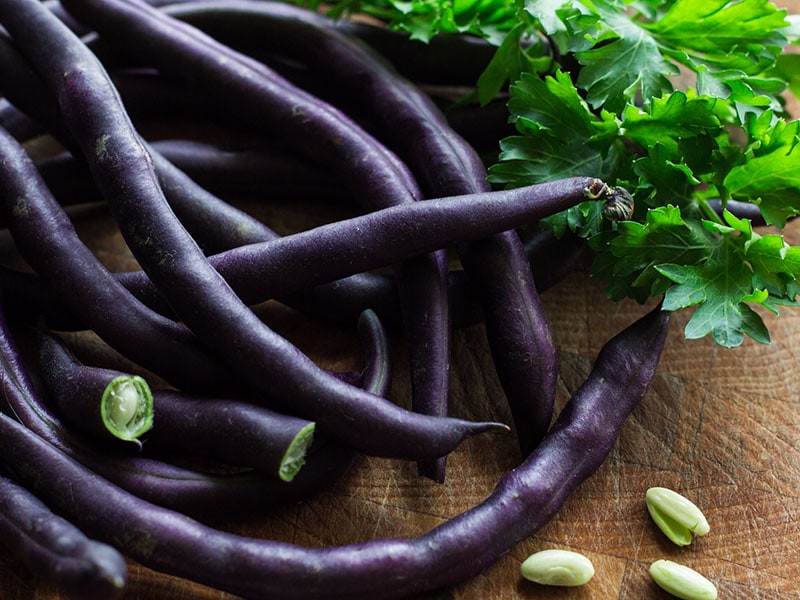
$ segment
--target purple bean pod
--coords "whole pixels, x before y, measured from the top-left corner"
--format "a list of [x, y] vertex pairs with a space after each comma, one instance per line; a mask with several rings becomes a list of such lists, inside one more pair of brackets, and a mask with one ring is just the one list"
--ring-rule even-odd
[[[121, 551], [147, 567], [192, 580], [250, 599], [312, 598], [383, 599], [408, 597], [417, 593], [453, 585], [483, 571], [516, 544], [546, 524], [580, 483], [590, 477], [608, 456], [629, 414], [640, 404], [657, 369], [668, 331], [669, 314], [658, 307], [614, 337], [602, 348], [589, 376], [566, 405], [543, 440], [521, 465], [507, 473], [484, 502], [416, 538], [371, 540], [356, 544], [327, 548], [308, 548], [284, 542], [247, 538], [212, 529], [184, 516], [141, 501], [80, 466], [5, 415], [0, 415], [0, 458], [13, 467], [16, 475], [67, 517], [99, 539], [113, 541]], [[54, 477], [44, 480], [37, 475], [46, 468]], [[75, 493], [61, 493], [68, 485]], [[138, 542], [148, 539], [146, 547]]]
[[[110, 43], [136, 48], [162, 71], [187, 79], [208, 97], [226, 106], [234, 97], [238, 104], [236, 114], [271, 133], [279, 128], [298, 152], [309, 153], [313, 159], [336, 167], [367, 210], [413, 201], [421, 196], [416, 183], [404, 165], [389, 151], [344, 114], [294, 86], [264, 65], [213, 41], [195, 28], [180, 22], [142, 2], [106, 3], [97, 4], [63, 2], [64, 6], [75, 16], [95, 29]], [[412, 408], [422, 414], [445, 416], [449, 377], [448, 372], [450, 340], [449, 300], [447, 296], [445, 255], [435, 253], [409, 259], [409, 264], [397, 265], [398, 289], [405, 331], [409, 344], [412, 380]], [[316, 142], [307, 144], [308, 135]]]
[[[444, 116], [426, 95], [391, 69], [384, 59], [335, 29], [330, 21], [315, 13], [281, 2], [219, 1], [179, 3], [164, 11], [201, 28], [212, 28], [214, 36], [223, 36], [223, 43], [234, 44], [243, 37], [251, 40], [256, 32], [263, 46], [292, 59], [300, 59], [310, 66], [314, 81], [323, 80], [334, 95], [359, 100], [347, 109], [365, 114], [368, 121], [375, 124], [376, 134], [408, 164], [421, 183], [426, 194], [437, 197], [486, 191], [490, 189], [485, 168], [477, 152], [449, 126]], [[510, 406], [523, 453], [528, 454], [549, 427], [554, 403], [557, 377], [557, 358], [552, 336], [521, 241], [513, 230], [460, 245], [459, 256], [465, 270], [483, 298], [487, 335], [496, 368]], [[435, 471], [439, 480], [443, 476], [443, 458]]]
[[[180, 319], [239, 374], [244, 384], [284, 406], [291, 406], [294, 414], [318, 422], [320, 433], [366, 452], [413, 459], [438, 457], [446, 454], [468, 437], [488, 430], [505, 431], [508, 427], [495, 423], [475, 423], [459, 419], [418, 415], [341, 381], [320, 369], [301, 351], [266, 326], [235, 294], [210, 264], [167, 205], [150, 158], [103, 67], [85, 45], [36, 0], [14, 0], [0, 5], [0, 20], [58, 98], [64, 120], [84, 154], [128, 245], [153, 282], [159, 287]], [[176, 31], [169, 24], [166, 29], [170, 36]], [[150, 7], [136, 5], [136, 11], [143, 10]]]
[[121, 596], [124, 592], [128, 577], [127, 565], [123, 556], [111, 546], [88, 538], [72, 524], [49, 510], [34, 494], [5, 476], [0, 475], [0, 534], [7, 549], [38, 579], [46, 582], [71, 596], [85, 600], [112, 600]]

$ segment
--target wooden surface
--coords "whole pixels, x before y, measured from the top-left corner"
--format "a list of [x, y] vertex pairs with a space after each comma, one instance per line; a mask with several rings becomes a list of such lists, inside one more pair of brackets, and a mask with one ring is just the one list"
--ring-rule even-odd
[[[726, 351], [706, 339], [687, 342], [681, 333], [689, 314], [675, 314], [658, 375], [641, 405], [631, 416], [606, 463], [574, 493], [552, 521], [532, 537], [514, 547], [490, 569], [459, 586], [424, 595], [421, 600], [609, 600], [666, 600], [670, 597], [653, 584], [646, 570], [651, 562], [664, 557], [695, 568], [716, 583], [720, 599], [800, 600], [800, 381], [797, 376], [800, 357], [800, 310], [785, 309], [780, 316], [763, 314], [774, 339], [767, 347], [747, 340], [742, 347]], [[415, 536], [484, 500], [502, 474], [520, 461], [515, 441], [512, 436], [486, 435], [468, 440], [449, 458], [447, 482], [439, 484], [417, 477], [413, 463], [362, 457], [342, 480], [320, 496], [257, 519], [229, 521], [221, 526], [232, 531], [312, 546], [345, 544], [373, 538]], [[542, 296], [560, 352], [559, 407], [583, 381], [601, 344], [647, 309], [629, 302], [615, 304], [606, 299], [602, 285], [583, 271], [573, 274]], [[465, 418], [509, 421], [480, 325], [455, 333], [452, 370], [452, 413]], [[326, 327], [279, 307], [268, 306], [264, 318], [323, 365], [335, 368], [359, 368], [358, 344], [352, 331]], [[672, 545], [651, 522], [644, 505], [645, 490], [652, 485], [668, 486], [688, 496], [704, 510], [712, 530], [685, 549]], [[540, 586], [521, 579], [519, 565], [530, 553], [547, 548], [567, 548], [586, 554], [594, 563], [597, 575], [583, 588], [563, 589]], [[231, 600], [236, 597], [148, 570], [132, 562], [126, 600]], [[0, 543], [0, 600], [64, 600], [60, 592], [34, 580]], [[105, 213], [90, 210], [77, 221], [82, 235], [112, 269], [123, 270], [133, 267]], [[307, 225], [337, 216], [322, 205], [309, 212], [261, 205], [248, 207], [287, 232]], [[394, 347], [396, 377], [391, 398], [402, 404], [409, 403], [403, 348], [399, 340]], [[787, 229], [788, 242], [800, 245], [800, 223], [796, 222]], [[780, 2], [796, 12], [794, 2]]]
[[[425, 595], [430, 599], [664, 599], [668, 597], [651, 582], [647, 570], [651, 561], [665, 557], [692, 566], [716, 582], [721, 598], [774, 600], [800, 598], [800, 408], [796, 371], [800, 352], [800, 311], [786, 309], [780, 317], [765, 316], [774, 338], [768, 347], [749, 342], [734, 350], [719, 349], [709, 340], [685, 341], [681, 330], [689, 315], [676, 314], [657, 377], [642, 404], [630, 418], [605, 465], [576, 491], [552, 522], [528, 540], [516, 546], [490, 569], [455, 589]], [[503, 473], [519, 461], [514, 437], [494, 434], [469, 439], [450, 457], [447, 481], [441, 485], [417, 477], [413, 464], [381, 459], [360, 459], [343, 479], [319, 497], [257, 519], [223, 524], [229, 530], [314, 546], [350, 543], [369, 538], [417, 535], [483, 500]], [[605, 299], [602, 285], [578, 271], [543, 295], [560, 353], [559, 405], [580, 385], [602, 343], [646, 310], [633, 303], [614, 304]], [[452, 413], [472, 419], [508, 419], [480, 325], [456, 333], [453, 352]], [[644, 490], [653, 485], [667, 486], [687, 495], [704, 510], [712, 531], [683, 550], [670, 544], [651, 522], [644, 507]], [[328, 328], [276, 307], [267, 307], [264, 318], [326, 366], [341, 368], [358, 367], [358, 345], [351, 331]], [[583, 552], [595, 563], [596, 575], [588, 585], [572, 590], [542, 587], [520, 579], [519, 563], [533, 551], [555, 547]], [[127, 600], [230, 600], [232, 596], [152, 572], [131, 562]], [[60, 593], [36, 582], [0, 548], [0, 599], [56, 600]], [[88, 241], [108, 263], [122, 269], [132, 267], [102, 211], [89, 211], [79, 222]], [[408, 401], [401, 345], [395, 347], [397, 377], [392, 397], [401, 404]], [[290, 211], [280, 218], [288, 230], [305, 218]], [[800, 222], [789, 227], [790, 242], [800, 243]], [[331, 217], [322, 209], [314, 213], [319, 220]]]

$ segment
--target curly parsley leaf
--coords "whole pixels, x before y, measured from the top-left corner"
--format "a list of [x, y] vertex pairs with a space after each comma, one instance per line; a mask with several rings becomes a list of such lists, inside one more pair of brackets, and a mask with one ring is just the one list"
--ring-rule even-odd
[[[595, 44], [591, 49], [575, 53], [582, 66], [577, 81], [578, 86], [587, 91], [587, 101], [596, 108], [601, 106], [612, 112], [619, 112], [640, 93], [643, 98], [650, 98], [673, 88], [667, 77], [678, 74], [678, 68], [661, 54], [657, 41], [652, 34], [635, 19], [631, 18], [615, 3], [598, 0], [591, 5], [604, 26], [611, 30], [616, 38], [609, 42], [607, 33], [593, 38]], [[591, 37], [592, 33], [585, 30], [584, 37]]]
[[697, 307], [685, 328], [685, 334], [688, 339], [696, 339], [710, 334], [717, 343], [724, 347], [737, 347], [749, 336], [757, 342], [769, 343], [769, 334], [760, 316], [750, 307], [749, 302], [769, 306], [769, 291], [758, 287], [760, 265], [748, 261], [748, 249], [755, 235], [748, 220], [738, 219], [726, 211], [725, 216], [728, 225], [704, 221], [705, 228], [715, 237], [712, 250], [703, 262], [696, 264], [678, 264], [670, 263], [657, 266], [655, 270], [677, 284], [666, 290], [662, 307], [666, 310], [676, 310], [693, 306]]
[[499, 159], [489, 170], [491, 182], [511, 188], [574, 175], [595, 176], [630, 190], [636, 202], [631, 221], [613, 224], [606, 221], [595, 203], [585, 203], [541, 222], [559, 234], [569, 230], [588, 239], [596, 254], [593, 273], [607, 282], [607, 294], [614, 299], [664, 296], [664, 306], [672, 311], [682, 307], [694, 311], [685, 331], [692, 338], [710, 335], [722, 346], [739, 346], [747, 336], [762, 343], [770, 338], [754, 306], [777, 312], [778, 307], [799, 304], [800, 249], [789, 246], [779, 233], [758, 234], [747, 221], [715, 212], [708, 200], [740, 200], [757, 206], [768, 224], [781, 228], [800, 211], [800, 124], [786, 121], [783, 93], [800, 90], [800, 59], [780, 53], [787, 44], [800, 41], [800, 22], [766, 0], [335, 0], [327, 5], [334, 14], [363, 12], [423, 42], [443, 33], [478, 35], [496, 46], [495, 55], [467, 99], [486, 103], [507, 91], [509, 114], [517, 133], [499, 142]]
[[617, 125], [613, 117], [604, 119], [593, 114], [572, 83], [567, 73], [559, 72], [543, 79], [525, 73], [510, 91], [509, 111], [520, 135], [509, 137], [501, 141], [500, 162], [490, 168], [490, 181], [514, 187], [570, 176], [594, 173], [599, 177], [613, 174], [619, 152], [609, 143], [597, 142], [614, 135]]
[[[517, 186], [558, 177], [601, 173], [606, 180], [625, 183], [636, 195], [635, 219], [611, 226], [585, 204], [546, 219], [541, 223], [559, 234], [567, 229], [587, 238], [597, 253], [592, 274], [607, 282], [607, 294], [615, 301], [629, 296], [641, 302], [664, 294], [666, 309], [695, 308], [686, 336], [693, 337], [711, 335], [721, 346], [738, 346], [746, 336], [765, 343], [769, 337], [753, 304], [775, 311], [777, 306], [795, 303], [800, 250], [788, 247], [780, 236], [758, 236], [746, 222], [726, 213], [724, 223], [706, 204], [715, 191], [736, 199], [759, 203], [765, 214], [800, 211], [800, 181], [794, 181], [794, 173], [800, 173], [800, 128], [775, 118], [769, 110], [748, 119], [745, 146], [734, 143], [728, 126], [739, 121], [731, 100], [678, 91], [652, 98], [644, 109], [628, 104], [619, 116], [592, 110], [567, 74], [558, 71], [551, 77], [524, 76], [512, 88], [508, 107], [519, 134], [502, 141], [501, 161], [490, 169], [493, 181]], [[757, 158], [771, 162], [767, 167], [752, 163]], [[775, 179], [770, 184], [761, 180], [762, 172]]]
[[787, 122], [780, 120], [773, 122], [771, 112], [767, 111], [759, 118], [751, 120], [748, 130], [749, 136], [749, 144], [743, 160], [740, 164], [732, 168], [725, 178], [723, 184], [732, 198], [750, 201], [758, 204], [767, 222], [782, 228], [789, 217], [800, 214], [800, 145], [800, 121]]
[[694, 266], [662, 265], [658, 270], [678, 283], [665, 293], [663, 308], [667, 310], [675, 310], [699, 304], [683, 331], [687, 339], [697, 339], [710, 334], [716, 343], [729, 348], [741, 345], [746, 335], [761, 343], [770, 343], [769, 334], [760, 316], [745, 303], [750, 275], [746, 266], [740, 263], [734, 254], [724, 253], [706, 265]]
[[668, 280], [656, 268], [668, 262], [682, 265], [701, 263], [713, 251], [714, 241], [697, 222], [683, 220], [678, 206], [669, 205], [647, 211], [644, 223], [629, 221], [620, 223], [613, 235], [601, 234], [589, 241], [598, 252], [593, 267], [593, 275], [609, 282], [607, 293], [614, 301], [630, 296], [643, 303], [647, 298], [661, 296], [671, 286]]
[[700, 91], [707, 94], [713, 87], [720, 97], [731, 97], [744, 105], [777, 106], [777, 81], [762, 82], [759, 77], [773, 66], [787, 40], [784, 31], [789, 25], [784, 13], [766, 0], [680, 0], [656, 3], [626, 3], [610, 0], [580, 2], [591, 10], [597, 21], [583, 19], [570, 21], [573, 38], [593, 39], [593, 47], [574, 53], [582, 67], [576, 83], [587, 92], [587, 99], [592, 106], [618, 112], [638, 98], [646, 104], [650, 98], [672, 90], [671, 77], [678, 73], [678, 64], [697, 73]]
[[778, 10], [776, 6], [767, 0], [749, 0], [738, 2], [727, 0], [678, 0], [657, 20], [648, 24], [648, 28], [666, 51], [675, 50], [685, 53], [681, 62], [695, 70], [703, 66], [712, 66], [716, 69], [735, 67], [751, 75], [760, 73], [772, 63], [787, 41], [781, 30], [789, 25], [785, 17], [785, 11]]

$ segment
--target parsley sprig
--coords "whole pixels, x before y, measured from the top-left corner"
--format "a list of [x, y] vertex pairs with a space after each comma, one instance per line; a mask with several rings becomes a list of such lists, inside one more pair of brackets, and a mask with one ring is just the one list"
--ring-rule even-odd
[[[636, 200], [632, 220], [610, 225], [589, 202], [543, 222], [559, 234], [570, 230], [585, 238], [596, 253], [592, 273], [607, 282], [607, 292], [612, 299], [662, 297], [666, 310], [693, 309], [684, 334], [690, 339], [710, 335], [723, 347], [739, 346], [747, 336], [765, 344], [770, 337], [757, 308], [777, 312], [779, 307], [799, 304], [800, 249], [788, 246], [779, 231], [800, 212], [800, 124], [784, 113], [784, 93], [800, 89], [800, 58], [784, 50], [799, 39], [797, 23], [767, 0], [345, 0], [332, 6], [339, 13], [364, 11], [424, 42], [445, 33], [479, 35], [497, 45], [497, 53], [476, 84], [475, 96], [482, 104], [505, 93], [516, 134], [499, 141], [499, 159], [490, 169], [490, 179], [497, 185], [513, 187], [575, 175], [592, 175], [628, 188]], [[724, 208], [731, 199], [756, 205], [771, 233], [757, 233], [750, 222], [711, 205], [716, 200]]]

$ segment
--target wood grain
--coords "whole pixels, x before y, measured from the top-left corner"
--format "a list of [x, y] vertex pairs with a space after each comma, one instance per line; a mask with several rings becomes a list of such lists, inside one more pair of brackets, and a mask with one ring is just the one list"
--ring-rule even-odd
[[[675, 314], [659, 372], [644, 401], [628, 420], [607, 462], [579, 488], [547, 526], [512, 549], [491, 568], [459, 586], [426, 594], [419, 600], [666, 600], [670, 597], [651, 582], [646, 567], [656, 559], [667, 558], [689, 565], [714, 580], [723, 599], [800, 600], [800, 455], [800, 310], [785, 309], [780, 316], [763, 314], [774, 339], [767, 347], [748, 340], [740, 349], [724, 350], [707, 339], [686, 341], [681, 333], [689, 314]], [[416, 536], [483, 500], [504, 473], [520, 460], [513, 436], [486, 435], [466, 441], [448, 460], [448, 477], [443, 485], [418, 477], [413, 463], [362, 457], [337, 484], [317, 497], [258, 518], [243, 520], [234, 517], [219, 527], [247, 535], [284, 540], [310, 546], [345, 544], [373, 538]], [[606, 299], [603, 286], [582, 269], [542, 295], [560, 353], [559, 407], [582, 382], [603, 342], [647, 310], [632, 302], [613, 303]], [[452, 413], [466, 418], [510, 421], [480, 325], [456, 332], [453, 346]], [[265, 320], [325, 366], [346, 369], [361, 365], [354, 331], [322, 325], [272, 303], [261, 309]], [[653, 485], [667, 486], [687, 495], [703, 509], [711, 526], [711, 532], [684, 549], [673, 546], [655, 527], [644, 509], [644, 490]], [[597, 575], [584, 587], [572, 589], [547, 588], [522, 580], [518, 566], [531, 552], [554, 547], [576, 550], [592, 559]], [[234, 600], [234, 596], [152, 571], [132, 562], [126, 600]], [[111, 269], [124, 270], [136, 267], [103, 209], [80, 211], [75, 219], [85, 240]], [[247, 208], [281, 231], [292, 231], [341, 216], [325, 204], [299, 207], [289, 202], [247, 204]], [[34, 580], [0, 544], [0, 597], [4, 600], [64, 600], [60, 591]], [[409, 405], [402, 339], [394, 342], [396, 378], [391, 396], [397, 403]], [[116, 363], [118, 357], [92, 336], [78, 338], [86, 357]], [[795, 222], [786, 229], [788, 242], [800, 245], [800, 223]], [[0, 231], [0, 255], [6, 260], [14, 254], [8, 239]]]
[[[681, 334], [688, 315], [675, 314], [660, 370], [643, 403], [629, 419], [607, 462], [573, 494], [549, 525], [515, 547], [490, 569], [456, 588], [424, 595], [429, 599], [660, 599], [668, 597], [651, 582], [646, 567], [657, 558], [669, 558], [696, 568], [717, 583], [721, 598], [795, 599], [800, 597], [800, 524], [800, 404], [796, 371], [800, 346], [800, 311], [787, 309], [780, 316], [764, 315], [774, 338], [768, 347], [748, 341], [738, 349], [725, 350], [706, 340], [686, 341]], [[220, 527], [248, 535], [280, 539], [310, 546], [345, 544], [371, 538], [418, 535], [483, 500], [504, 472], [520, 461], [514, 436], [492, 434], [467, 440], [449, 459], [447, 481], [442, 485], [417, 477], [413, 463], [362, 457], [342, 480], [321, 496], [256, 519], [227, 521]], [[590, 278], [584, 268], [542, 295], [560, 352], [559, 405], [580, 385], [602, 343], [648, 309], [633, 303], [607, 301], [602, 284]], [[509, 420], [480, 325], [456, 332], [452, 368], [452, 413], [468, 418]], [[263, 306], [264, 319], [327, 367], [353, 368], [359, 365], [358, 343], [352, 331], [323, 325], [277, 305]], [[670, 486], [691, 498], [706, 512], [712, 531], [683, 550], [670, 544], [648, 519], [643, 492], [651, 485]], [[584, 552], [595, 563], [596, 577], [581, 589], [554, 589], [526, 582], [519, 576], [519, 564], [532, 552], [553, 546]], [[233, 599], [230, 595], [160, 574], [131, 563], [127, 600]], [[83, 237], [107, 263], [124, 270], [135, 266], [103, 210], [89, 209], [75, 217]], [[59, 592], [33, 580], [2, 548], [0, 552], [0, 599], [60, 600]], [[298, 227], [308, 209], [285, 203], [247, 207], [284, 232]], [[395, 340], [396, 377], [392, 398], [400, 404], [409, 402], [402, 340]], [[83, 350], [100, 361], [112, 356], [100, 341], [85, 336]], [[321, 205], [312, 211], [316, 222], [336, 217], [336, 212]], [[788, 227], [789, 242], [800, 243], [800, 222]]]

